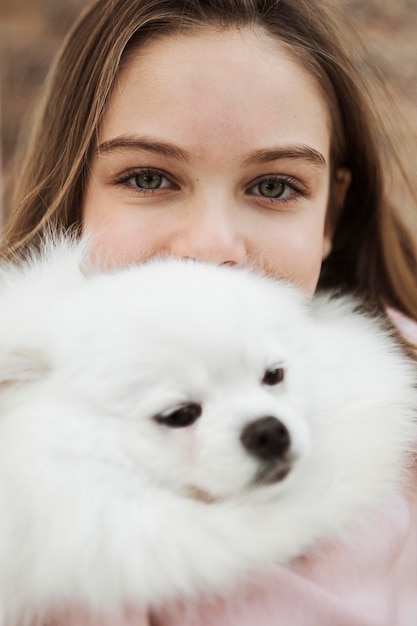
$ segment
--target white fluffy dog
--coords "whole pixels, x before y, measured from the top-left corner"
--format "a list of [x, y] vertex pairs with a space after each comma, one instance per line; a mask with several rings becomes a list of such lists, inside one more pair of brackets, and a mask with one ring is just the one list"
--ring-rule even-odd
[[126, 605], [154, 606], [176, 597], [222, 591], [256, 568], [276, 562], [285, 563], [309, 549], [317, 540], [345, 536], [369, 509], [381, 503], [404, 480], [415, 440], [414, 409], [417, 405], [415, 369], [379, 322], [355, 311], [355, 303], [345, 299], [315, 299], [309, 306], [294, 289], [244, 270], [173, 260], [157, 261], [109, 274], [81, 272], [84, 246], [61, 242], [22, 265], [3, 268], [0, 284], [0, 625], [70, 604], [110, 613]]

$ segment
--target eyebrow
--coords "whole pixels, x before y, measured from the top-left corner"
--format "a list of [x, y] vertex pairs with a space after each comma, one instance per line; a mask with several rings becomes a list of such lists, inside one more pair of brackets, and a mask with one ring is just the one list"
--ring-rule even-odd
[[246, 156], [243, 161], [243, 165], [247, 166], [261, 164], [283, 159], [307, 161], [320, 167], [326, 167], [326, 160], [323, 154], [309, 146], [300, 144], [302, 145], [289, 145], [276, 148], [258, 150]]
[[[173, 144], [146, 136], [126, 135], [122, 135], [101, 143], [95, 151], [99, 154], [105, 154], [121, 150], [142, 150], [180, 161], [187, 162], [192, 160], [191, 154], [187, 151]], [[323, 154], [308, 145], [299, 144], [256, 150], [246, 155], [241, 162], [243, 166], [257, 165], [284, 159], [306, 161], [320, 167], [326, 167], [326, 160]]]
[[157, 154], [165, 157], [187, 162], [191, 160], [191, 155], [186, 151], [172, 144], [164, 142], [148, 137], [143, 137], [127, 135], [123, 135], [107, 141], [99, 145], [96, 151], [99, 154], [105, 154], [115, 151], [127, 149], [132, 150], [143, 150]]

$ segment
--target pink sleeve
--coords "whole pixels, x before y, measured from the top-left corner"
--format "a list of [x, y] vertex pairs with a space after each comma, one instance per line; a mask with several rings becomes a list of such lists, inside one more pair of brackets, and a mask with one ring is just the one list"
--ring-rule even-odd
[[391, 320], [397, 327], [405, 339], [417, 346], [417, 323], [412, 319], [407, 317], [401, 313], [394, 309], [387, 309], [387, 313]]
[[243, 585], [226, 599], [192, 605], [171, 607], [159, 615], [158, 626], [319, 626], [417, 626], [417, 516], [416, 495], [409, 498], [401, 497], [368, 520], [352, 542], [343, 544], [322, 546], [320, 553], [301, 560], [291, 568], [276, 568]]
[[105, 616], [93, 617], [81, 609], [71, 608], [71, 609], [48, 613], [45, 624], [52, 624], [55, 626], [150, 626], [149, 618], [146, 613], [135, 611], [126, 611], [113, 617]]

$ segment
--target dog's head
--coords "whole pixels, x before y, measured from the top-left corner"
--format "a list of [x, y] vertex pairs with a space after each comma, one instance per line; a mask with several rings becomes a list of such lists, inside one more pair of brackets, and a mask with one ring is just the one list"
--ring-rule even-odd
[[36, 306], [22, 345], [17, 344], [3, 356], [8, 374], [3, 383], [3, 413], [8, 414], [8, 436], [15, 437], [14, 448], [21, 449], [22, 460], [34, 467], [49, 464], [49, 472], [75, 471], [80, 480], [106, 482], [107, 487], [132, 493], [140, 482], [209, 502], [248, 494], [262, 487], [283, 482], [309, 452], [310, 439], [301, 390], [308, 328], [299, 296], [292, 289], [241, 270], [168, 260], [109, 274], [91, 276], [67, 294], [62, 286], [58, 297], [49, 299], [47, 307]]

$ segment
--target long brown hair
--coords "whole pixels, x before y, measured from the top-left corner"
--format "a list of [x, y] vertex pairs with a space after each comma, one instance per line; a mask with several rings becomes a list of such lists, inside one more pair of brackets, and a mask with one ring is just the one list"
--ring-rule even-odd
[[[323, 265], [319, 287], [335, 287], [358, 292], [372, 299], [381, 309], [388, 304], [417, 319], [417, 260], [416, 243], [404, 218], [404, 212], [417, 212], [417, 195], [393, 137], [385, 128], [386, 119], [377, 113], [374, 76], [367, 72], [359, 40], [347, 24], [347, 18], [326, 0], [97, 0], [82, 14], [65, 41], [48, 81], [16, 188], [15, 199], [3, 231], [3, 256], [23, 252], [46, 229], [81, 229], [81, 211], [91, 152], [95, 147], [99, 125], [108, 104], [117, 76], [130, 54], [152, 37], [202, 28], [229, 28], [258, 27], [290, 48], [307, 69], [314, 75], [327, 99], [333, 122], [332, 143], [332, 165], [334, 174], [341, 166], [352, 172], [352, 182], [342, 209], [330, 201], [329, 214], [336, 224], [332, 252]], [[402, 195], [390, 193], [389, 185], [401, 185]], [[391, 200], [391, 196], [398, 198], [397, 204]]]

